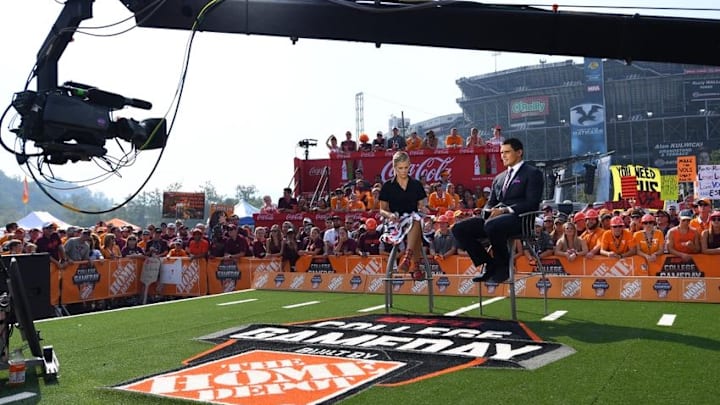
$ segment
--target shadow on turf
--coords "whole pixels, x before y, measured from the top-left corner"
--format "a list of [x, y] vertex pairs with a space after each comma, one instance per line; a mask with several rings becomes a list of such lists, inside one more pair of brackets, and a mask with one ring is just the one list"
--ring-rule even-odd
[[[40, 379], [37, 375], [32, 373], [31, 369], [28, 369], [26, 376], [25, 384], [19, 387], [15, 387], [11, 388], [7, 387], [7, 378], [0, 379], [0, 402], [14, 405], [27, 404], [37, 404], [41, 402]], [[9, 402], [2, 402], [8, 397], [12, 397], [13, 395], [22, 393], [25, 392], [30, 392], [35, 394], [34, 396], [26, 399]]]
[[540, 335], [543, 339], [554, 340], [559, 337], [567, 337], [588, 343], [607, 343], [633, 339], [642, 339], [683, 344], [709, 350], [720, 351], [720, 341], [707, 338], [644, 328], [602, 324], [591, 322], [574, 320], [572, 322], [560, 325], [539, 321], [522, 321], [532, 330]]

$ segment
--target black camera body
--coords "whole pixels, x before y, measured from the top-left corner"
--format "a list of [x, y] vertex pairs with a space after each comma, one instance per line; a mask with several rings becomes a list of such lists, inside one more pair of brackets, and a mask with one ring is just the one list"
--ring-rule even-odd
[[[167, 140], [166, 124], [164, 119], [148, 119], [139, 122], [133, 119], [121, 118], [113, 122], [111, 112], [127, 105], [150, 109], [152, 104], [141, 100], [128, 99], [122, 96], [83, 85], [74, 84], [70, 87], [67, 83], [61, 88], [41, 93], [26, 91], [16, 93], [12, 104], [21, 116], [21, 125], [13, 131], [24, 141], [33, 141], [47, 163], [64, 164], [68, 162], [88, 161], [95, 157], [101, 157], [108, 153], [104, 146], [107, 139], [119, 138], [131, 143], [138, 150], [154, 149], [164, 147]], [[18, 161], [23, 164], [27, 159], [27, 155], [17, 154]]]

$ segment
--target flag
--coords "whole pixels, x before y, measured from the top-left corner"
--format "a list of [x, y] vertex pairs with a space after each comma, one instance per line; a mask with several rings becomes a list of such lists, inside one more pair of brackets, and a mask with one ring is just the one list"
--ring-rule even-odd
[[25, 177], [23, 187], [22, 201], [25, 205], [26, 204], [29, 202], [29, 188], [27, 180], [27, 177]]

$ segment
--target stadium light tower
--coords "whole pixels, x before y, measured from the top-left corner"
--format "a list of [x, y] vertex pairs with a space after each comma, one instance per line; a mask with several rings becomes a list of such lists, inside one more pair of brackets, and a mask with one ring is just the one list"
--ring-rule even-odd
[[356, 107], [356, 131], [355, 135], [356, 139], [359, 139], [360, 134], [364, 132], [364, 92], [360, 92], [355, 95]]

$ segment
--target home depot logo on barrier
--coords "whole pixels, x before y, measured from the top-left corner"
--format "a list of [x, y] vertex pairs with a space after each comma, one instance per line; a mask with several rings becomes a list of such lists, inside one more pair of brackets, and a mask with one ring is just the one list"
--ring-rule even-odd
[[186, 367], [116, 386], [120, 390], [219, 404], [252, 404], [332, 403], [377, 384], [387, 386], [397, 386], [470, 367], [496, 367], [518, 369], [534, 369], [574, 353], [573, 349], [558, 343], [544, 342], [522, 323], [491, 319], [401, 315], [369, 315], [288, 325], [252, 324], [217, 333], [200, 339], [217, 344], [214, 348], [184, 362]]

